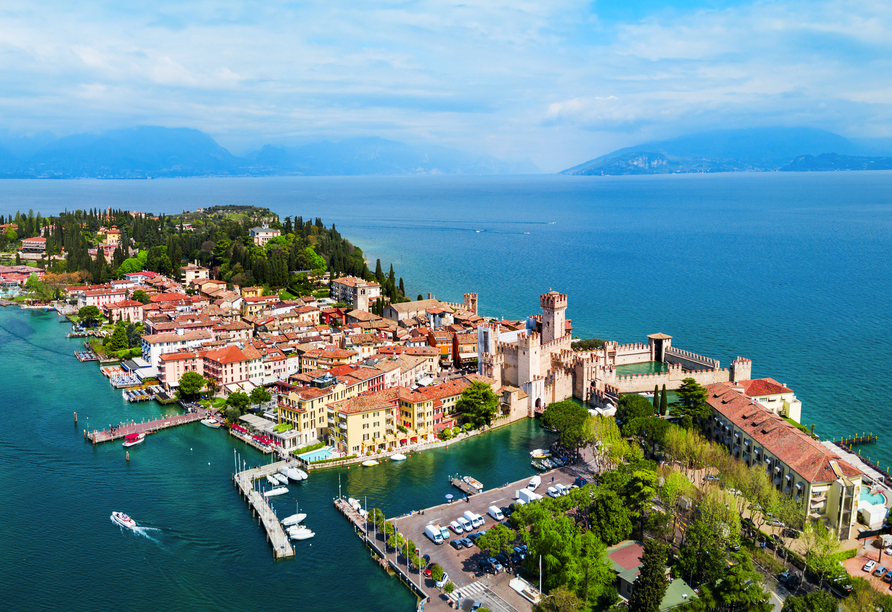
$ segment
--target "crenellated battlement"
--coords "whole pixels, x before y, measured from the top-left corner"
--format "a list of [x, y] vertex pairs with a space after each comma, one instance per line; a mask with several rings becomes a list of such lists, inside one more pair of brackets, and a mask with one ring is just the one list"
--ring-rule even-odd
[[614, 350], [617, 352], [634, 352], [649, 351], [649, 345], [641, 343], [633, 343], [631, 344], [621, 345], [617, 345]]
[[717, 360], [672, 346], [666, 349], [666, 356], [673, 356], [691, 361], [692, 362], [698, 362], [704, 365], [709, 365], [713, 367], [718, 367], [719, 363]]
[[553, 310], [560, 309], [566, 309], [568, 305], [568, 296], [564, 294], [560, 294], [553, 291], [540, 296], [540, 305], [542, 309], [549, 309]]

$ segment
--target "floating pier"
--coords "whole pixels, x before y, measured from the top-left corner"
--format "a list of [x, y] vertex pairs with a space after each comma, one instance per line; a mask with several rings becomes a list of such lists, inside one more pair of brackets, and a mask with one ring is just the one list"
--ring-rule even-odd
[[94, 444], [121, 439], [132, 433], [152, 433], [161, 430], [198, 421], [207, 417], [207, 411], [197, 411], [192, 413], [161, 418], [156, 420], [145, 422], [119, 425], [114, 428], [100, 431], [96, 430], [85, 433], [86, 438]]
[[254, 514], [258, 519], [258, 523], [262, 524], [266, 531], [268, 540], [273, 548], [273, 554], [276, 559], [292, 557], [295, 553], [288, 537], [264, 496], [253, 488], [253, 481], [275, 473], [289, 464], [285, 461], [278, 462], [239, 472], [233, 475], [233, 481], [241, 494], [252, 508]]
[[850, 447], [856, 445], [877, 443], [877, 436], [871, 433], [872, 434], [862, 433], [864, 434], [842, 438], [837, 443], [843, 446]]
[[466, 483], [458, 477], [451, 477], [449, 481], [452, 485], [460, 490], [469, 497], [479, 492], [476, 488]]

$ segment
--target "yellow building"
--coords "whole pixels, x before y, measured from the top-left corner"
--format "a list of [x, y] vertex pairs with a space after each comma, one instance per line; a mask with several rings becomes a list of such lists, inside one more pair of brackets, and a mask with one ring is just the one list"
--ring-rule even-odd
[[329, 443], [339, 450], [348, 454], [366, 455], [395, 448], [398, 431], [396, 427], [400, 395], [405, 389], [400, 386], [329, 404], [328, 409], [330, 428]]

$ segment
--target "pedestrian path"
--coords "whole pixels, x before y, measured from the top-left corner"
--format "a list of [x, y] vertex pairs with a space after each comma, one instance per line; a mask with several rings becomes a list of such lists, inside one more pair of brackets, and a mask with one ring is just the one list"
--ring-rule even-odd
[[488, 590], [487, 585], [481, 582], [474, 582], [467, 586], [455, 589], [452, 593], [447, 594], [448, 598], [454, 601], [457, 601], [462, 598], [473, 598], [474, 595], [482, 594]]

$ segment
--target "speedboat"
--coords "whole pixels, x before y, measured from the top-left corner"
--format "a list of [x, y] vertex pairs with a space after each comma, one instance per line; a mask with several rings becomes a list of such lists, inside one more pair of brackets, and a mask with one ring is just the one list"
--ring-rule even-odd
[[292, 540], [304, 540], [309, 539], [315, 536], [314, 532], [308, 528], [303, 526], [298, 525], [288, 528], [287, 532], [289, 536]]
[[213, 417], [208, 417], [210, 418], [203, 419], [199, 422], [204, 425], [211, 428], [220, 428], [221, 426], [220, 421]]
[[289, 482], [288, 477], [277, 473], [271, 475], [274, 480], [283, 485], [287, 485]]
[[542, 471], [546, 471], [548, 469], [539, 461], [535, 460], [531, 461], [531, 466], [538, 470]]
[[475, 489], [479, 492], [483, 491], [483, 486], [480, 482], [473, 478], [469, 476], [462, 477], [462, 481], [469, 485]]
[[266, 479], [269, 483], [275, 487], [281, 484], [278, 480], [274, 478], [270, 475], [266, 475]]
[[113, 512], [111, 515], [111, 520], [122, 527], [132, 529], [137, 526], [136, 522], [126, 514], [121, 512]]
[[380, 463], [379, 462], [375, 460], [369, 460], [362, 462], [361, 466], [370, 467], [376, 466]]
[[133, 446], [140, 443], [144, 441], [146, 433], [132, 433], [125, 436], [122, 446], [126, 448]]
[[529, 453], [533, 459], [543, 459], [547, 458], [551, 456], [551, 452], [545, 449], [535, 449]]
[[276, 477], [284, 484], [288, 484], [290, 478], [286, 470], [283, 468], [278, 471]]
[[542, 465], [548, 469], [553, 469], [555, 466], [550, 460], [546, 458], [541, 461]]
[[407, 458], [407, 456], [400, 453], [396, 453], [398, 454], [395, 454], [390, 457], [392, 461], [405, 461]]
[[352, 498], [348, 498], [348, 503], [352, 508], [358, 512], [362, 511], [362, 504], [356, 499]]
[[289, 467], [285, 469], [286, 475], [292, 480], [297, 481], [304, 480], [308, 478], [308, 474], [302, 470], [293, 467]]
[[527, 489], [535, 491], [541, 483], [541, 476], [537, 474], [531, 478], [528, 484]]
[[297, 513], [287, 517], [282, 520], [282, 526], [287, 527], [295, 526], [305, 520], [307, 515], [304, 513]]
[[288, 493], [288, 487], [278, 487], [264, 492], [264, 496], [268, 497], [280, 495]]

